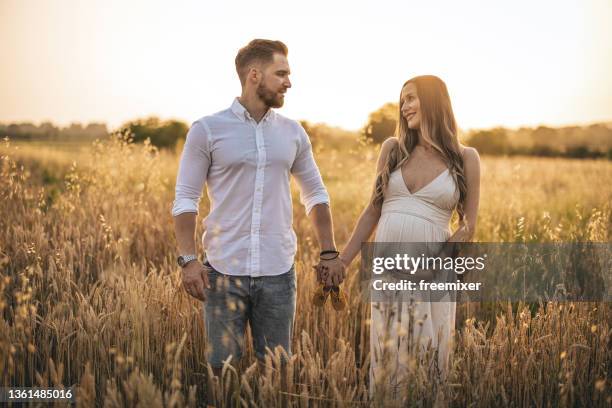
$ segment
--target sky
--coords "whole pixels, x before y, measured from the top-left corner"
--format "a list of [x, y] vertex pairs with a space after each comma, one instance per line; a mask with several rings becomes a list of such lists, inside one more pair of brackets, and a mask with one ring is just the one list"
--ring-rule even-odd
[[608, 0], [420, 1], [329, 1], [152, 1], [0, 0], [0, 123], [31, 121], [37, 123], [48, 120], [63, 126], [76, 122], [106, 122], [112, 129], [127, 121], [154, 115], [164, 119], [178, 119], [190, 123], [203, 116], [227, 108], [241, 89], [233, 64], [237, 50], [254, 38], [278, 39], [288, 44], [292, 85], [279, 112], [291, 118], [326, 123], [352, 130], [364, 126], [369, 114], [388, 101], [397, 101], [402, 83], [415, 75], [434, 74], [446, 81], [459, 127], [463, 129], [523, 126], [585, 124], [612, 120], [612, 2]]

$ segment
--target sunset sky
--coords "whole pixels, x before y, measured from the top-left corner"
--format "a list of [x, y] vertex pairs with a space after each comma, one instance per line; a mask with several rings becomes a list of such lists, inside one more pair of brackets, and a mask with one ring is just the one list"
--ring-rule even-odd
[[363, 125], [369, 113], [388, 101], [397, 101], [402, 83], [414, 75], [437, 74], [447, 83], [460, 128], [466, 129], [499, 126], [584, 124], [599, 121], [612, 121], [612, 4], [611, 0], [503, 1], [258, 1], [222, 2], [198, 1], [126, 1], [0, 0], [0, 123], [49, 120], [63, 126], [73, 122], [103, 121], [114, 127], [128, 120], [152, 115], [190, 121], [228, 107], [241, 90], [233, 65], [236, 51], [253, 38], [280, 39], [288, 45], [292, 84], [281, 112], [290, 117], [355, 129]]

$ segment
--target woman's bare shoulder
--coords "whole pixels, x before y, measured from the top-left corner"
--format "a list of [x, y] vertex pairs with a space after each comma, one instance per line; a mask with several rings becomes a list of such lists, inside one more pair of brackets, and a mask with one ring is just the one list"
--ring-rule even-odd
[[385, 140], [382, 144], [380, 149], [379, 156], [377, 163], [377, 172], [380, 172], [384, 166], [391, 151], [394, 147], [398, 145], [398, 141], [396, 137], [390, 137]]
[[380, 156], [387, 156], [392, 149], [397, 146], [399, 142], [397, 138], [395, 137], [389, 137], [383, 141], [380, 151]]
[[479, 162], [480, 157], [479, 156], [478, 152], [474, 147], [466, 146], [460, 144], [460, 152], [465, 162]]
[[465, 171], [466, 169], [466, 174], [476, 174], [480, 172], [480, 157], [478, 151], [474, 147], [464, 146], [460, 145], [461, 149], [461, 154], [463, 158], [464, 165]]

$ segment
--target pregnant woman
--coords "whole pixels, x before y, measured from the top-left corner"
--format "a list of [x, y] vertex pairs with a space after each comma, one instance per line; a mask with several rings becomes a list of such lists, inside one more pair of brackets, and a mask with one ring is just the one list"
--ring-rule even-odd
[[[443, 81], [436, 76], [417, 76], [404, 84], [401, 90], [399, 120], [396, 136], [388, 139], [383, 143], [378, 160], [376, 182], [370, 202], [361, 215], [349, 241], [339, 257], [347, 267], [359, 252], [363, 242], [367, 241], [376, 227], [375, 242], [426, 242], [437, 243], [470, 241], [474, 234], [479, 203], [480, 159], [476, 149], [463, 146], [458, 141], [456, 124], [447, 88]], [[429, 342], [437, 357], [435, 361], [441, 379], [447, 375], [455, 323], [456, 303], [451, 301], [425, 301], [418, 301], [409, 308], [406, 304], [389, 313], [394, 304], [371, 303], [371, 344], [370, 389], [372, 393], [377, 383], [391, 384], [396, 392], [404, 388], [401, 376], [406, 368], [408, 350], [415, 349], [407, 344], [419, 338], [419, 354], [423, 356]], [[459, 228], [452, 234], [450, 227], [450, 220], [454, 209], [459, 215]], [[381, 358], [384, 350], [391, 357], [383, 362]]]

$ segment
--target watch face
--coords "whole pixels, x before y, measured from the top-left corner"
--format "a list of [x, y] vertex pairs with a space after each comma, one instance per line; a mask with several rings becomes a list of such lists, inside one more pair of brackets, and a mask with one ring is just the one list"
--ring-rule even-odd
[[177, 259], [177, 262], [179, 266], [183, 267], [184, 263], [185, 263], [184, 260], [183, 256], [179, 256]]

